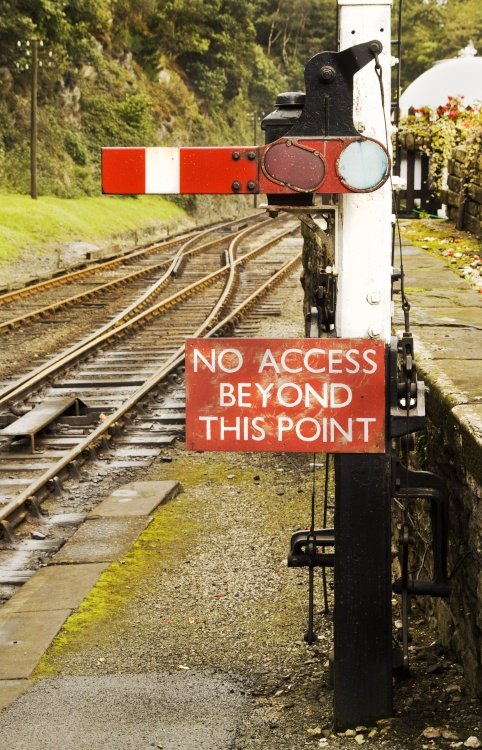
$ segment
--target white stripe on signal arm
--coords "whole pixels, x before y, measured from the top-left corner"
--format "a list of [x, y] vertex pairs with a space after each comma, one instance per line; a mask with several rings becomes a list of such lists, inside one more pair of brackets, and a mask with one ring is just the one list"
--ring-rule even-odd
[[147, 147], [145, 150], [145, 194], [176, 194], [180, 192], [180, 150], [176, 147]]

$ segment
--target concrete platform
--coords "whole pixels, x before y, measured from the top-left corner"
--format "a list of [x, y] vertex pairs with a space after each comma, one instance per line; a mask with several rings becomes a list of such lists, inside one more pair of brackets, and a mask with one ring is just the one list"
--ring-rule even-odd
[[60, 610], [72, 610], [76, 609], [96, 582], [101, 572], [108, 567], [108, 562], [67, 566], [51, 566], [38, 570], [32, 578], [20, 588], [10, 600], [0, 609], [0, 619], [5, 613], [22, 612], [36, 612]]
[[478, 329], [472, 328], [459, 328], [455, 337], [453, 327], [431, 327], [430, 337], [424, 337], [423, 343], [425, 356], [431, 360], [438, 361], [439, 366], [443, 368], [443, 361], [449, 359], [459, 359], [462, 353], [469, 353], [472, 361], [482, 361], [481, 333]]
[[[411, 316], [416, 348], [415, 353], [418, 366], [431, 384], [440, 390], [450, 407], [458, 410], [453, 412], [455, 418], [462, 417], [464, 408], [482, 403], [480, 364], [482, 357], [482, 295], [460, 278], [442, 261], [428, 255], [419, 249], [405, 245], [403, 251], [407, 293], [411, 306]], [[482, 421], [478, 422], [478, 412], [471, 412], [470, 425], [476, 433], [482, 431]], [[401, 328], [402, 318], [397, 298], [395, 304], [395, 328]], [[466, 430], [468, 425], [467, 419], [462, 418], [461, 426]]]
[[0, 682], [0, 711], [7, 707], [32, 687], [34, 683], [28, 680], [4, 680]]
[[110, 517], [123, 517], [148, 515], [154, 511], [156, 507], [174, 497], [182, 490], [179, 482], [169, 481], [152, 481], [150, 482], [136, 482], [127, 484], [116, 490], [89, 514], [89, 518]]
[[75, 533], [68, 542], [52, 559], [52, 564], [98, 563], [103, 562], [110, 562], [122, 558], [130, 549], [138, 537], [150, 523], [151, 517], [136, 516], [131, 518], [99, 518], [87, 520]]
[[49, 645], [71, 612], [69, 609], [38, 612], [7, 612], [0, 617], [0, 680], [10, 680], [29, 677], [43, 653]]

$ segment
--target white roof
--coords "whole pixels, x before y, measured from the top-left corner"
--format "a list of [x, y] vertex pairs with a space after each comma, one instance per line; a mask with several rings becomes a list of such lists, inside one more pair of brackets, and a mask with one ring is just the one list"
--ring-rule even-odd
[[465, 106], [482, 103], [482, 57], [464, 56], [438, 62], [409, 85], [400, 97], [400, 114], [405, 116], [411, 106], [418, 108], [424, 106], [428, 106], [435, 109], [439, 106], [445, 105], [449, 96], [464, 96], [462, 101]]

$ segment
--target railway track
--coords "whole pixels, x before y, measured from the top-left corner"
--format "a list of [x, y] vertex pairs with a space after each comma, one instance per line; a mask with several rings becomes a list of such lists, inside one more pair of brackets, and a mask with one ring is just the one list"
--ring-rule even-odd
[[[58, 348], [79, 340], [90, 331], [113, 319], [130, 304], [136, 302], [145, 292], [148, 299], [160, 296], [178, 274], [179, 269], [189, 258], [191, 267], [196, 270], [192, 259], [198, 255], [200, 268], [206, 263], [218, 268], [220, 255], [229, 242], [239, 231], [239, 224], [254, 227], [261, 219], [258, 213], [240, 221], [222, 223], [198, 233], [149, 246], [101, 264], [97, 264], [0, 296], [0, 334], [2, 338], [2, 363], [0, 369], [0, 379], [17, 378], [19, 373], [30, 370], [33, 358], [42, 360], [49, 356], [53, 347]], [[67, 323], [75, 321], [75, 330], [71, 329], [67, 340], [62, 333]], [[19, 357], [21, 351], [25, 353], [23, 363]]]
[[[23, 325], [28, 321], [54, 311], [65, 305], [70, 305], [75, 301], [84, 299], [109, 289], [129, 282], [130, 278], [139, 278], [152, 272], [158, 267], [167, 268], [173, 258], [187, 250], [216, 238], [217, 233], [235, 233], [241, 221], [237, 219], [232, 221], [219, 223], [202, 231], [193, 231], [165, 240], [153, 243], [107, 260], [93, 263], [64, 273], [60, 273], [48, 279], [8, 292], [0, 294], [0, 331], [12, 330]], [[242, 221], [248, 224], [256, 222], [260, 217], [259, 213], [247, 217]]]
[[[150, 455], [170, 445], [183, 432], [184, 408], [182, 371], [185, 336], [252, 335], [261, 319], [281, 311], [265, 300], [267, 294], [287, 276], [293, 273], [300, 261], [299, 241], [290, 237], [297, 225], [268, 222], [257, 227], [248, 226], [233, 237], [221, 260], [219, 247], [204, 252], [182, 252], [175, 261], [177, 274], [171, 281], [168, 294], [158, 296], [152, 287], [161, 282], [161, 277], [121, 312], [56, 357], [42, 364], [16, 382], [8, 384], [0, 393], [0, 520], [5, 543], [16, 548], [17, 525], [33, 512], [42, 521], [42, 502], [60, 492], [66, 477], [77, 483], [85, 474], [88, 460], [110, 446], [130, 456], [133, 450]], [[0, 583], [5, 580], [0, 553]]]

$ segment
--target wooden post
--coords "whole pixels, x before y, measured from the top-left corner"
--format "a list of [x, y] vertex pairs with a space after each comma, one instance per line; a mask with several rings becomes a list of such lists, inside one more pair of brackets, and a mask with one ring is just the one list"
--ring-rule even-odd
[[405, 213], [412, 213], [415, 206], [415, 163], [416, 153], [414, 150], [410, 150], [406, 152], [407, 154], [407, 180]]
[[[373, 723], [376, 719], [389, 716], [392, 710], [390, 519], [390, 460], [387, 454], [348, 454], [336, 456], [335, 542], [334, 677], [334, 725], [338, 729]], [[382, 339], [388, 344], [391, 333], [391, 228], [392, 202], [390, 184], [370, 194], [343, 195], [340, 199], [339, 243], [337, 253], [338, 288], [336, 326], [337, 336]], [[390, 3], [386, 0], [338, 0], [340, 12], [339, 20], [340, 50], [373, 39], [381, 41], [384, 48], [380, 58], [384, 91], [385, 115], [374, 64], [367, 65], [354, 79], [354, 123], [362, 133], [386, 143], [386, 127], [390, 128]]]
[[30, 158], [31, 194], [31, 199], [37, 199], [37, 109], [38, 87], [38, 39], [34, 38], [32, 41], [32, 63], [31, 86], [31, 119], [30, 142]]

